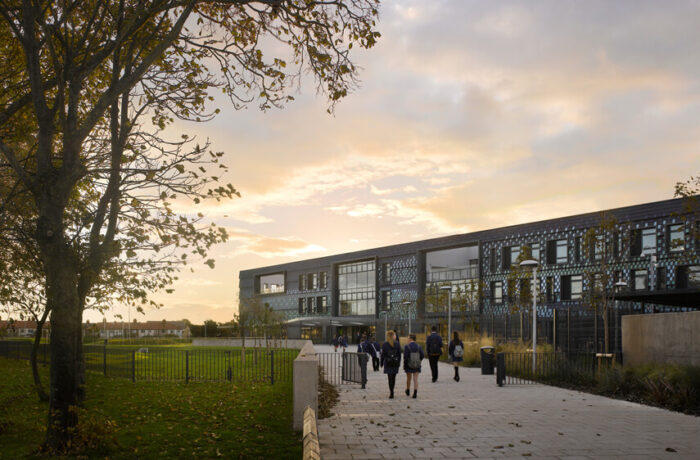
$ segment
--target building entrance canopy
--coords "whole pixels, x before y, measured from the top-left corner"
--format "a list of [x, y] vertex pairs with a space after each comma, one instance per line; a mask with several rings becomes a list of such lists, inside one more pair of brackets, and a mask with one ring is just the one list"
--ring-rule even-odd
[[291, 325], [306, 327], [331, 327], [366, 326], [374, 326], [378, 320], [374, 317], [341, 317], [319, 316], [309, 316], [307, 317], [303, 317], [291, 319], [285, 322], [286, 325], [293, 326]]

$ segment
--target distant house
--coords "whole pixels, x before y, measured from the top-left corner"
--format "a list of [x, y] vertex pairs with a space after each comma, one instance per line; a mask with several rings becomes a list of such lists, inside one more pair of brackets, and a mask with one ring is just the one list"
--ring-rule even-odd
[[116, 322], [88, 323], [84, 324], [85, 334], [98, 334], [100, 338], [115, 338], [130, 337], [134, 338], [153, 337], [165, 337], [190, 338], [190, 330], [186, 323], [179, 321], [164, 321], [129, 322]]
[[[0, 336], [17, 337], [34, 337], [36, 330], [36, 321], [30, 321], [0, 320]], [[50, 333], [50, 322], [46, 321], [42, 329], [42, 335], [47, 338]]]
[[[102, 338], [115, 338], [130, 337], [134, 338], [147, 337], [167, 337], [190, 338], [190, 330], [186, 323], [179, 321], [164, 321], [131, 322], [133, 323], [122, 322], [83, 323], [83, 336], [98, 336]], [[19, 337], [33, 337], [36, 330], [36, 322], [30, 321], [0, 320], [0, 336]], [[50, 332], [50, 322], [46, 321], [41, 334], [48, 338]]]

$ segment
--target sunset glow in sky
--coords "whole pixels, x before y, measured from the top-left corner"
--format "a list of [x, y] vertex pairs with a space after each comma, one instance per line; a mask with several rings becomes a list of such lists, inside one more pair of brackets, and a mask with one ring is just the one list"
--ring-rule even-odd
[[[183, 131], [211, 140], [213, 149], [223, 151], [230, 171], [224, 179], [240, 189], [242, 199], [196, 208], [229, 231], [231, 241], [211, 251], [217, 267], [212, 270], [198, 262], [193, 273], [184, 270], [173, 294], [156, 297], [166, 306], [130, 317], [145, 320], [177, 319], [229, 321], [237, 310], [239, 270], [458, 233], [491, 228], [671, 198], [676, 183], [700, 172], [700, 2], [552, 1], [524, 2], [404, 0], [383, 2], [380, 13], [381, 38], [376, 48], [353, 55], [361, 68], [361, 87], [338, 105], [333, 116], [326, 113], [327, 103], [310, 81], [285, 109], [260, 113], [255, 106], [236, 112], [223, 100], [218, 103], [221, 114], [213, 123], [181, 125]], [[86, 311], [89, 321], [101, 321], [103, 315]], [[106, 313], [108, 322], [118, 312], [127, 317], [126, 309]]]

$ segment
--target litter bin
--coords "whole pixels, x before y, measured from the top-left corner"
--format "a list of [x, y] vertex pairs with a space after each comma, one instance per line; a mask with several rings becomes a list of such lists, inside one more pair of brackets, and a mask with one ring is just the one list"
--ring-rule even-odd
[[481, 367], [481, 371], [482, 375], [494, 375], [495, 357], [495, 348], [492, 346], [485, 346], [480, 348]]

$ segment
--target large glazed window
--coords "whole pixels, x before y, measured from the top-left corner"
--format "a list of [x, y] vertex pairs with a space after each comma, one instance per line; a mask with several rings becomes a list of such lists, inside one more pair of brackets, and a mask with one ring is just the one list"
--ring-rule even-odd
[[446, 294], [440, 290], [441, 286], [449, 285], [453, 286], [451, 292], [453, 307], [470, 311], [477, 308], [478, 270], [479, 265], [478, 246], [471, 246], [426, 252], [426, 278], [425, 293], [426, 299], [425, 306], [426, 312], [442, 312], [447, 310]]
[[376, 312], [376, 270], [374, 261], [363, 261], [361, 262], [343, 264], [338, 267], [338, 281], [340, 316], [363, 315], [374, 315]]
[[281, 293], [285, 292], [285, 277], [283, 273], [277, 273], [275, 274], [263, 275], [259, 277], [258, 282], [258, 291], [260, 294], [264, 294]]
[[478, 246], [465, 247], [436, 251], [431, 251], [426, 254], [426, 280], [430, 282], [472, 279], [478, 277]]

